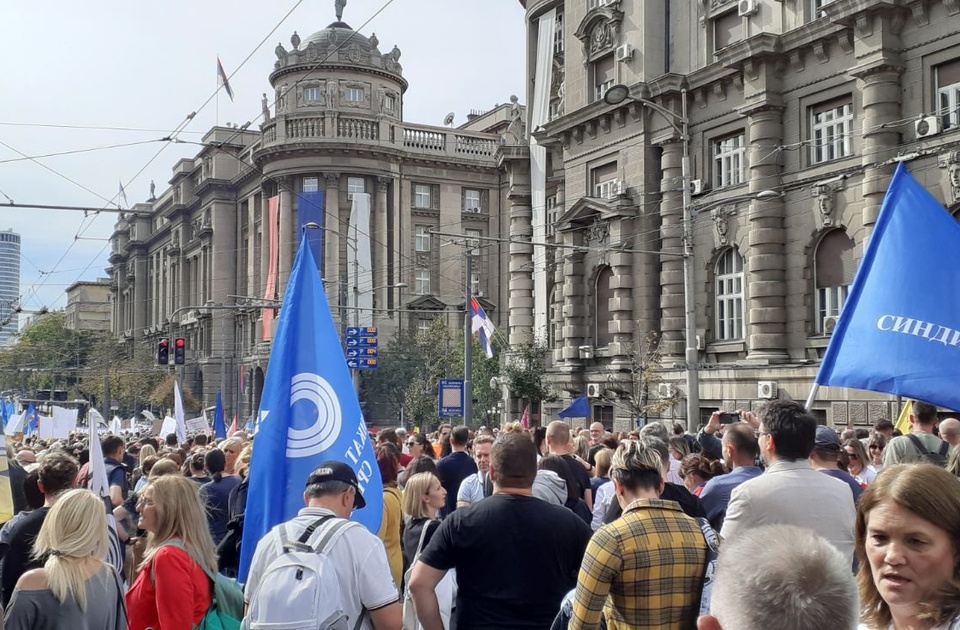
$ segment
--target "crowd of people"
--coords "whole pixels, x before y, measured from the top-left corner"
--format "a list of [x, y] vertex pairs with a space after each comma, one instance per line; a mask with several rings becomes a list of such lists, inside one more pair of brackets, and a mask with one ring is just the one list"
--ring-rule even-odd
[[[716, 414], [695, 434], [655, 421], [629, 433], [610, 433], [598, 422], [579, 430], [560, 420], [530, 430], [515, 422], [496, 429], [443, 425], [432, 435], [388, 428], [376, 434], [374, 451], [383, 485], [383, 515], [378, 533], [348, 520], [367, 505], [354, 469], [345, 462], [322, 461], [302, 483], [304, 506], [295, 518], [272, 529], [256, 545], [244, 583], [245, 627], [304, 627], [384, 630], [649, 628], [717, 630], [789, 629], [940, 630], [960, 627], [960, 423], [922, 402], [914, 402], [910, 433], [901, 436], [889, 420], [877, 420], [871, 430], [827, 428], [793, 401], [773, 401], [754, 413]], [[7, 446], [16, 515], [0, 529], [0, 601], [5, 629], [193, 630], [212, 606], [216, 575], [238, 576], [250, 458], [255, 442], [242, 433], [215, 443], [201, 433], [180, 444], [175, 437], [105, 436], [99, 442], [110, 490], [104, 498], [84, 488], [91, 475], [90, 449], [82, 437], [49, 443], [33, 439]]]

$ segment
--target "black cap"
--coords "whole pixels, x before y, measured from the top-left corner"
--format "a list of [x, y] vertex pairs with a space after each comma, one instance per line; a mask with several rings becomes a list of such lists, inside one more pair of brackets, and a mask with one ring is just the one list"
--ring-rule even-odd
[[841, 447], [839, 438], [835, 430], [828, 426], [821, 425], [816, 428], [815, 443], [815, 449], [826, 450], [839, 451]]
[[366, 504], [361, 491], [356, 474], [351, 466], [339, 461], [330, 460], [320, 464], [318, 467], [311, 472], [307, 479], [306, 486], [332, 481], [339, 481], [350, 485], [355, 488], [354, 509], [362, 509]]

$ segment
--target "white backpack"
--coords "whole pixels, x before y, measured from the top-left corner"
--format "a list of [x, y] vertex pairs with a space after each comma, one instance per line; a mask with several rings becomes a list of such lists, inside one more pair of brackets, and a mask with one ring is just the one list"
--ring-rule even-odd
[[[343, 612], [341, 589], [336, 569], [327, 554], [329, 547], [346, 527], [355, 523], [328, 515], [309, 525], [296, 542], [290, 542], [287, 523], [280, 525], [280, 538], [283, 552], [269, 564], [250, 600], [250, 605], [242, 626], [243, 630], [350, 630], [348, 616]], [[321, 526], [318, 543], [312, 546], [307, 544]], [[365, 615], [361, 614], [352, 628], [358, 630]]]

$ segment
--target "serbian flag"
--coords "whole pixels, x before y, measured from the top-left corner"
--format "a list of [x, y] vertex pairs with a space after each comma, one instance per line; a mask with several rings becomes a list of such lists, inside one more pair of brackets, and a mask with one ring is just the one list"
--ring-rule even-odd
[[473, 333], [478, 334], [482, 346], [487, 358], [491, 358], [494, 356], [492, 340], [495, 329], [494, 325], [478, 302], [475, 298], [471, 298], [470, 303], [471, 320], [472, 324], [471, 328]]
[[218, 78], [228, 96], [233, 103], [234, 100], [234, 93], [229, 83], [228, 78], [224, 70], [219, 57], [217, 57], [217, 72]]
[[238, 429], [237, 422], [237, 417], [235, 414], [231, 425], [226, 432], [227, 438], [232, 437], [236, 433]]

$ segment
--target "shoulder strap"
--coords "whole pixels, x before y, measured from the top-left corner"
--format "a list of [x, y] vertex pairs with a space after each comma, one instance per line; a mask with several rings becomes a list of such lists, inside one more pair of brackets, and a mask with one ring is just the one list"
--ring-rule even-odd
[[938, 451], [941, 456], [946, 457], [950, 447], [949, 443], [945, 441], [941, 440], [941, 445], [939, 451]]
[[122, 621], [125, 621], [127, 617], [127, 613], [125, 601], [125, 593], [120, 576], [116, 568], [111, 565], [107, 564], [112, 575], [117, 589], [117, 596], [118, 600], [117, 607], [117, 628], [119, 628]]
[[298, 543], [302, 545], [306, 545], [316, 530], [324, 523], [335, 517], [332, 515], [325, 515], [314, 522], [307, 527], [299, 538]]
[[916, 435], [907, 432], [906, 436], [913, 444], [917, 450], [921, 455], [926, 456], [930, 455], [929, 451], [923, 444]]
[[314, 548], [315, 552], [322, 553], [326, 553], [327, 549], [335, 535], [347, 527], [356, 524], [346, 519], [342, 519], [338, 518], [329, 526], [320, 539], [318, 543]]

